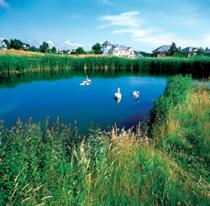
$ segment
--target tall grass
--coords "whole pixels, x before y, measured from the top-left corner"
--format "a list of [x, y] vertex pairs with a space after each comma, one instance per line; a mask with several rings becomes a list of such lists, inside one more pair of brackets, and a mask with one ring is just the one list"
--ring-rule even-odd
[[209, 110], [210, 106], [209, 97], [209, 88], [205, 85], [200, 85], [194, 86], [191, 78], [189, 77], [182, 78], [178, 76], [169, 81], [163, 96], [156, 101], [153, 111], [152, 138], [153, 136], [156, 148], [158, 148], [169, 154], [171, 158], [175, 161], [191, 175], [204, 181], [208, 181], [210, 176], [209, 163], [210, 136], [209, 119]]
[[147, 133], [143, 131], [141, 127], [137, 129], [135, 133], [114, 128], [110, 133], [106, 133], [96, 128], [90, 129], [86, 136], [80, 136], [78, 129], [64, 125], [58, 121], [52, 126], [48, 126], [48, 121], [44, 124], [35, 124], [30, 121], [25, 125], [18, 121], [16, 125], [8, 130], [2, 123], [0, 127], [0, 205], [122, 205], [208, 205], [208, 186], [209, 170], [208, 157], [209, 141], [208, 114], [209, 102], [208, 89], [201, 87], [193, 87], [191, 77], [183, 78], [179, 76], [170, 80], [163, 96], [156, 103], [153, 113], [152, 138], [147, 138]]
[[152, 144], [143, 139], [139, 139], [137, 135], [130, 132], [122, 132], [116, 135], [115, 141], [111, 141], [110, 135], [103, 133], [99, 130], [95, 130], [90, 133], [87, 139], [83, 139], [80, 143], [75, 143], [73, 139], [78, 135], [75, 131], [72, 133], [70, 128], [62, 126], [58, 124], [52, 128], [46, 127], [43, 129], [38, 125], [31, 123], [24, 125], [19, 121], [16, 126], [9, 130], [1, 126], [0, 165], [0, 175], [1, 179], [0, 190], [0, 204], [3, 205], [75, 205], [199, 205], [207, 205], [207, 198], [205, 198], [204, 184], [198, 183], [186, 174], [163, 153], [153, 147]]
[[76, 70], [85, 71], [89, 70], [97, 72], [101, 70], [110, 71], [133, 71], [148, 72], [152, 74], [191, 74], [195, 76], [202, 77], [209, 77], [210, 73], [209, 66], [210, 68], [210, 57], [179, 58], [137, 58], [133, 59], [113, 57], [104, 57], [106, 56], [98, 57], [74, 57], [54, 55], [34, 56], [26, 56], [4, 55], [0, 55], [0, 77], [4, 77], [13, 74], [26, 73], [24, 72], [42, 71], [46, 70], [51, 71], [71, 70], [75, 69]]

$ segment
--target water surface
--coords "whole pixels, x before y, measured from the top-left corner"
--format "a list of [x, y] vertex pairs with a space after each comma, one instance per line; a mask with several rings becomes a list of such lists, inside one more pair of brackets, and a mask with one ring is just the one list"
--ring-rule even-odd
[[[76, 121], [79, 128], [83, 133], [93, 122], [105, 130], [110, 126], [116, 123], [118, 127], [131, 127], [144, 119], [149, 113], [153, 106], [154, 101], [162, 94], [167, 82], [167, 78], [163, 77], [146, 76], [130, 75], [131, 76], [108, 77], [110, 78], [96, 77], [92, 77], [93, 84], [87, 87], [82, 87], [78, 84], [85, 78], [82, 76], [77, 76], [67, 79], [44, 81], [37, 81], [19, 84], [14, 87], [0, 87], [0, 119], [5, 121], [5, 125], [9, 127], [13, 125], [19, 117], [20, 119], [25, 122], [31, 117], [34, 122], [44, 121], [48, 116], [52, 122], [59, 116], [64, 123], [69, 123], [74, 124]], [[114, 99], [114, 93], [119, 86], [121, 89], [122, 95], [122, 99], [120, 103], [117, 103]], [[134, 100], [131, 93], [135, 90], [139, 90], [141, 95], [138, 101]]]

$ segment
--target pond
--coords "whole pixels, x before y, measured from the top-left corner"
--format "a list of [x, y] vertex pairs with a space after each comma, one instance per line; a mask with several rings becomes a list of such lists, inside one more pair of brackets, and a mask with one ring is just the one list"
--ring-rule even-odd
[[[64, 123], [71, 124], [77, 124], [81, 132], [85, 132], [92, 124], [95, 124], [103, 129], [107, 129], [115, 124], [119, 127], [129, 128], [135, 125], [149, 115], [155, 100], [162, 94], [167, 83], [167, 78], [156, 76], [126, 75], [114, 77], [91, 76], [92, 84], [88, 86], [80, 86], [80, 83], [85, 79], [84, 75], [78, 74], [78, 75], [64, 79], [39, 80], [18, 84], [12, 87], [4, 86], [0, 87], [0, 119], [4, 121], [6, 126], [10, 127], [15, 124], [16, 120], [19, 118], [26, 123], [31, 116], [34, 123], [45, 121], [46, 117], [50, 117], [50, 121], [54, 121], [58, 116]], [[120, 102], [115, 101], [114, 94], [119, 86], [120, 90], [121, 88], [122, 98]], [[137, 100], [132, 97], [132, 92], [136, 90], [140, 91], [140, 98]]]

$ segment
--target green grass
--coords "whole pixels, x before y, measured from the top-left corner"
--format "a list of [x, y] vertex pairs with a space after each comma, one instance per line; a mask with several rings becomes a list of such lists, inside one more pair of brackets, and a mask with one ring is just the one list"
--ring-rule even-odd
[[153, 112], [152, 136], [154, 139], [156, 148], [160, 149], [169, 154], [171, 158], [175, 161], [191, 175], [201, 180], [209, 181], [210, 173], [208, 165], [210, 157], [209, 153], [210, 145], [209, 109], [210, 108], [209, 97], [209, 87], [202, 85], [192, 86], [192, 79], [189, 77], [181, 78], [179, 75], [170, 81], [163, 95], [156, 103]]
[[156, 103], [153, 112], [153, 122], [150, 134], [151, 138], [147, 138], [147, 133], [140, 128], [134, 133], [127, 131], [120, 131], [115, 128], [108, 134], [96, 128], [91, 128], [84, 138], [80, 136], [77, 129], [66, 126], [57, 121], [54, 126], [48, 126], [48, 122], [42, 125], [33, 123], [23, 124], [19, 121], [14, 127], [7, 129], [1, 123], [0, 130], [0, 205], [102, 205], [172, 205], [208, 205], [209, 163], [209, 136], [210, 138], [208, 113], [209, 105], [209, 92], [207, 87], [194, 86], [190, 77], [177, 76], [170, 80], [164, 94]]
[[50, 71], [73, 70], [84, 71], [88, 70], [93, 71], [107, 70], [112, 71], [129, 71], [147, 72], [153, 74], [192, 74], [193, 76], [204, 77], [209, 77], [210, 73], [209, 66], [210, 68], [210, 58], [208, 57], [181, 58], [176, 57], [170, 58], [139, 58], [133, 59], [113, 57], [76, 57], [53, 55], [47, 55], [41, 56], [37, 55], [29, 56], [2, 55], [0, 56], [0, 76], [1, 78], [10, 76], [12, 74], [16, 74], [28, 72], [39, 71]]

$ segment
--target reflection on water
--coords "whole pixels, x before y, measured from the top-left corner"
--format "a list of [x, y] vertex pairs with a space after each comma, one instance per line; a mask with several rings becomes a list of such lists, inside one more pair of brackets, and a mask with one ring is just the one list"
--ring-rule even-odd
[[[148, 77], [148, 76], [152, 77], [153, 75], [149, 74], [150, 73], [136, 72], [131, 72], [111, 70], [110, 71], [100, 70], [99, 71], [89, 70], [85, 72], [83, 71], [68, 70], [65, 70], [61, 71], [49, 71], [43, 72], [45, 71], [37, 72], [22, 73], [15, 75], [11, 75], [8, 77], [2, 78], [4, 77], [0, 76], [0, 88], [7, 87], [14, 87], [18, 85], [19, 84], [25, 83], [29, 83], [35, 81], [53, 81], [63, 79], [67, 79], [76, 77], [80, 76], [85, 78], [87, 75], [91, 77], [113, 78], [116, 78], [126, 76], [139, 76], [144, 77], [142, 76]], [[143, 83], [148, 83], [145, 81], [149, 81], [146, 79], [135, 79], [130, 82], [130, 83], [135, 85], [136, 84]], [[164, 78], [170, 77], [161, 75], [159, 77], [166, 77]], [[154, 74], [154, 78], [159, 76], [155, 75]]]

